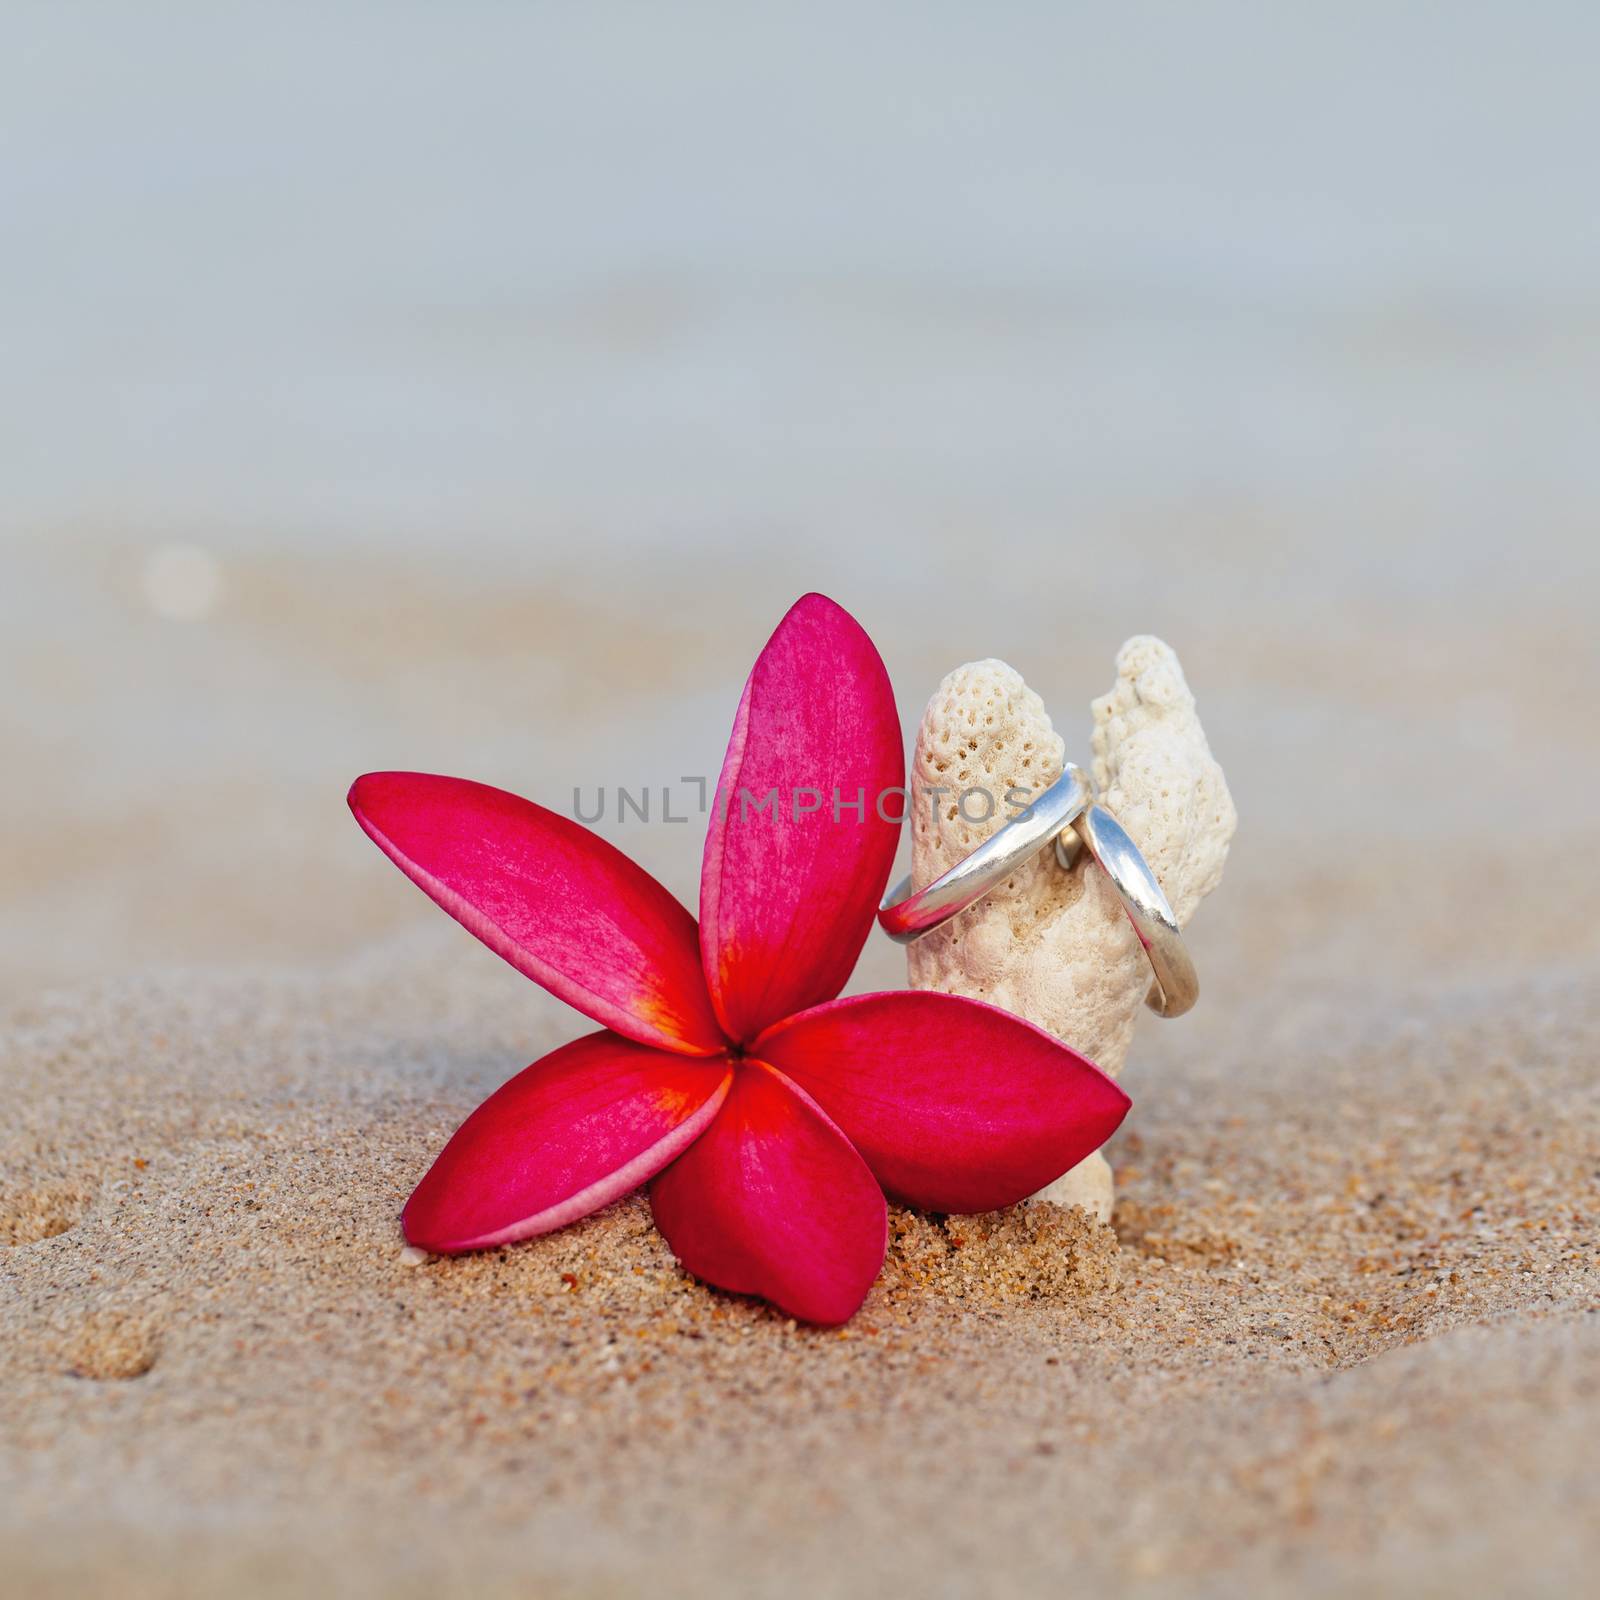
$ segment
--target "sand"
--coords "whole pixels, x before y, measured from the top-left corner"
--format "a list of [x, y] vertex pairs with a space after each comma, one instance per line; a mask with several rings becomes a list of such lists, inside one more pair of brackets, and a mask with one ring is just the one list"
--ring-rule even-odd
[[1553, 983], [1491, 996], [1476, 1013], [1423, 1012], [1330, 1037], [1314, 1058], [1315, 1094], [1288, 1080], [1270, 1027], [1239, 1046], [1228, 1068], [1151, 1094], [1113, 1150], [1122, 1199], [1114, 1231], [1052, 1207], [945, 1221], [897, 1211], [884, 1279], [848, 1328], [819, 1333], [679, 1273], [637, 1199], [547, 1240], [463, 1259], [409, 1262], [394, 1220], [410, 1181], [507, 1055], [527, 1009], [487, 962], [438, 965], [395, 948], [384, 967], [300, 982], [127, 983], [57, 995], [13, 1019], [4, 1043], [12, 1115], [3, 1144], [0, 1519], [7, 1571], [22, 1592], [147, 1594], [722, 1593], [1011, 1592], [1351, 1592], [1381, 1574], [1386, 1592], [1562, 1592], [1600, 1557], [1592, 1500], [1600, 1347], [1594, 1063], [1600, 1051], [1600, 1000], [1591, 986]]
[[[713, 555], [678, 553], [609, 590], [544, 552], [483, 572], [391, 557], [223, 550], [224, 598], [209, 621], [169, 624], [141, 607], [136, 554], [89, 538], [17, 551], [36, 603], [12, 605], [2, 643], [23, 691], [8, 702], [0, 915], [6, 987], [0, 1030], [0, 1588], [23, 1595], [915, 1595], [1574, 1593], [1600, 1560], [1592, 1487], [1600, 1420], [1600, 933], [1591, 587], [1507, 577], [1419, 613], [1381, 565], [1381, 529], [1348, 559], [1360, 602], [1329, 607], [1322, 573], [1267, 584], [1248, 538], [1178, 587], [1135, 582], [1179, 532], [1079, 585], [1082, 626], [1062, 631], [1055, 602], [1016, 591], [913, 613], [893, 581], [787, 554], [726, 578]], [[957, 659], [1009, 654], [1079, 741], [1122, 636], [1149, 627], [1178, 644], [1242, 816], [1228, 877], [1190, 929], [1204, 992], [1190, 1017], [1142, 1020], [1125, 1077], [1135, 1108], [1109, 1149], [1120, 1197], [1114, 1230], [1047, 1210], [951, 1221], [897, 1213], [884, 1277], [848, 1328], [820, 1333], [684, 1278], [634, 1200], [550, 1239], [462, 1260], [407, 1261], [397, 1210], [453, 1125], [494, 1085], [585, 1025], [443, 919], [360, 838], [341, 802], [355, 770], [408, 763], [502, 782], [564, 807], [572, 786], [715, 771], [742, 673], [771, 620], [809, 582], [847, 598], [880, 640], [912, 727], [926, 692]], [[638, 825], [609, 834], [692, 898], [701, 829]], [[875, 940], [855, 987], [903, 982], [901, 953]], [[961, 593], [957, 543], [922, 551], [938, 596]], [[1249, 629], [1222, 623], [1235, 590], [1251, 595]]]

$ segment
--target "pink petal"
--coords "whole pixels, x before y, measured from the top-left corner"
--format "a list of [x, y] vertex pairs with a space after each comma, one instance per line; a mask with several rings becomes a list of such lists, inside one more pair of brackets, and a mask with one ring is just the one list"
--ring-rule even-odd
[[629, 1193], [687, 1149], [715, 1117], [728, 1092], [733, 1070], [727, 1060], [697, 1061], [643, 1046], [601, 1031], [560, 1048], [522, 1071], [483, 1102], [454, 1134], [410, 1198], [403, 1212], [403, 1230], [409, 1242], [435, 1252], [452, 1253], [504, 1244], [555, 1230]]
[[825, 1114], [781, 1074], [761, 1062], [745, 1061], [736, 1068], [733, 1088], [710, 1130], [652, 1184], [651, 1199], [656, 1222], [681, 1263], [690, 1271], [725, 1290], [760, 1295], [796, 1319], [827, 1325], [846, 1321], [861, 1304], [881, 1267], [886, 1247], [886, 1211], [882, 1193], [864, 1163]]
[[[718, 1016], [730, 1038], [744, 1041], [778, 1018], [836, 995], [848, 979], [874, 918], [898, 839], [903, 758], [900, 730], [888, 675], [870, 639], [850, 615], [822, 595], [807, 594], [790, 609], [762, 651], [745, 686], [724, 763], [704, 853], [700, 903], [702, 951], [706, 978]], [[768, 810], [755, 809], [775, 790], [778, 798]]]
[[510, 964], [595, 1020], [639, 1042], [689, 1054], [715, 1054], [726, 1047], [706, 993], [694, 920], [669, 892], [621, 852], [572, 820], [501, 790], [465, 780], [413, 773], [385, 772], [361, 776], [350, 790], [349, 805], [362, 828], [417, 886]]
[[923, 1209], [961, 1213], [983, 1211], [1014, 1203], [1051, 1182], [1104, 1143], [1125, 1116], [1131, 1102], [1114, 1081], [1083, 1057], [1027, 1022], [992, 1005], [931, 991], [903, 991], [840, 999], [774, 1025], [752, 1047], [806, 1090], [840, 1127], [889, 1193]]

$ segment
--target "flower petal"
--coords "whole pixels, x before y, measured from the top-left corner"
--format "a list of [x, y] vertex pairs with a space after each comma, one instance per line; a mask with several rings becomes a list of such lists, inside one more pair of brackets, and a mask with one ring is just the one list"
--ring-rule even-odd
[[810, 1098], [765, 1063], [745, 1061], [736, 1069], [734, 1086], [711, 1128], [651, 1186], [655, 1221], [681, 1263], [690, 1271], [725, 1290], [760, 1295], [796, 1319], [828, 1325], [846, 1321], [861, 1304], [881, 1267], [886, 1249], [886, 1210], [881, 1189], [847, 1140]]
[[848, 979], [874, 918], [898, 839], [903, 761], [900, 728], [887, 672], [869, 637], [846, 611], [820, 594], [807, 594], [790, 609], [762, 651], [745, 686], [722, 770], [704, 854], [700, 900], [701, 940], [706, 979], [719, 1020], [731, 1038], [744, 1041], [778, 1018], [836, 995]]
[[495, 1091], [457, 1130], [413, 1193], [403, 1212], [403, 1230], [409, 1242], [435, 1252], [452, 1253], [504, 1244], [551, 1231], [588, 1214], [632, 1191], [688, 1148], [717, 1115], [733, 1076], [729, 1062], [694, 1060], [642, 1046], [608, 1031], [586, 1036], [545, 1056]]
[[866, 995], [833, 1002], [777, 1023], [753, 1047], [807, 1091], [840, 1127], [890, 1194], [924, 1209], [962, 1213], [983, 1211], [1014, 1203], [1045, 1186], [1102, 1145], [1126, 1115], [1130, 1100], [1117, 1084], [1092, 1063], [1038, 1028], [992, 1005], [932, 991], [900, 991]]
[[362, 828], [415, 884], [511, 965], [590, 1017], [631, 1039], [688, 1054], [713, 1054], [726, 1048], [704, 985], [693, 918], [666, 889], [621, 852], [574, 821], [499, 789], [461, 779], [403, 772], [380, 772], [359, 777], [349, 793], [349, 805]]

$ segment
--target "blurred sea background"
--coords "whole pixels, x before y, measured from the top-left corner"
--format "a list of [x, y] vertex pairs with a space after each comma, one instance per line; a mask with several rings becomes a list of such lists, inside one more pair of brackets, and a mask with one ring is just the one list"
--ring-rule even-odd
[[[1157, 631], [1181, 654], [1243, 819], [1230, 877], [1194, 932], [1218, 1041], [1275, 993], [1340, 1009], [1593, 965], [1600, 660], [1600, 193], [1600, 14], [1579, 4], [735, 6], [12, 4], [0, 58], [0, 999], [143, 969], [334, 963], [389, 938], [437, 940], [442, 960], [486, 960], [374, 855], [343, 810], [348, 780], [369, 767], [414, 767], [482, 778], [568, 811], [574, 786], [661, 785], [717, 771], [743, 674], [788, 603], [815, 587], [848, 605], [879, 641], [908, 733], [944, 671], [991, 654], [1021, 669], [1078, 752], [1124, 636]], [[614, 823], [605, 830], [694, 904], [701, 827]], [[861, 981], [899, 982], [899, 954], [875, 941]]]

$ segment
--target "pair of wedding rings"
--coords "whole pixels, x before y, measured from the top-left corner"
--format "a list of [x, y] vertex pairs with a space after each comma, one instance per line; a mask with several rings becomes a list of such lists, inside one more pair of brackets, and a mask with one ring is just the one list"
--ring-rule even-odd
[[911, 943], [972, 906], [1045, 847], [1053, 847], [1059, 866], [1070, 870], [1082, 849], [1103, 870], [1117, 891], [1155, 975], [1146, 1003], [1162, 1017], [1173, 1018], [1191, 1009], [1198, 996], [1198, 981], [1175, 917], [1155, 875], [1130, 837], [1109, 811], [1097, 803], [1087, 775], [1070, 763], [1062, 777], [951, 869], [914, 894], [909, 876], [888, 892], [877, 914], [881, 928], [899, 943]]

